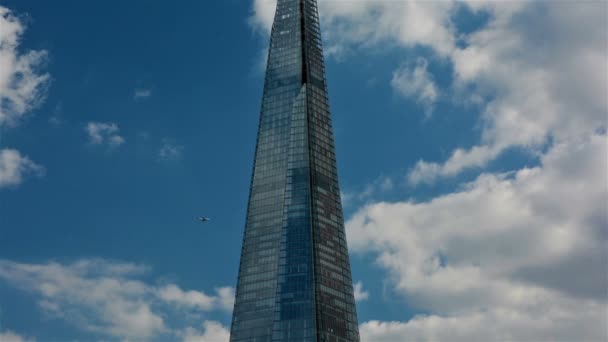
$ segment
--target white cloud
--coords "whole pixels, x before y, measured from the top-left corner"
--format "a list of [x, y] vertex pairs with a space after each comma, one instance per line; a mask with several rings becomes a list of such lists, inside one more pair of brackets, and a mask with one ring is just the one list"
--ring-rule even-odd
[[[324, 27], [323, 36], [329, 44], [325, 51], [342, 52], [347, 51], [357, 46], [368, 47], [375, 47], [379, 44], [393, 41], [403, 45], [414, 46], [420, 44], [429, 44], [438, 51], [446, 54], [453, 48], [454, 38], [450, 27], [445, 25], [449, 20], [453, 5], [451, 1], [433, 2], [407, 2], [385, 1], [347, 0], [319, 0], [319, 6], [320, 18]], [[258, 31], [269, 33], [272, 25], [273, 17], [276, 6], [276, 0], [254, 0], [252, 16], [249, 21]]]
[[378, 264], [388, 271], [395, 287], [412, 305], [430, 313], [404, 323], [368, 322], [361, 327], [362, 335], [373, 341], [396, 341], [405, 338], [428, 340], [586, 340], [606, 340], [606, 299], [608, 252], [604, 247], [608, 237], [607, 147], [605, 135], [594, 135], [588, 138], [564, 141], [553, 146], [541, 159], [542, 166], [522, 169], [513, 174], [502, 175], [484, 174], [458, 192], [440, 196], [428, 202], [375, 203], [360, 209], [347, 223], [350, 250], [356, 253], [372, 253], [376, 255]]
[[211, 296], [199, 291], [186, 291], [173, 284], [155, 287], [137, 278], [147, 273], [148, 268], [140, 265], [102, 260], [83, 260], [70, 264], [61, 264], [53, 262], [45, 264], [26, 264], [0, 259], [0, 280], [32, 294], [42, 311], [53, 317], [62, 319], [82, 330], [113, 337], [126, 339], [145, 340], [161, 336], [182, 334], [181, 329], [168, 326], [173, 316], [179, 317], [190, 312], [207, 312], [219, 309], [228, 311], [227, 304], [234, 292], [231, 288], [220, 288], [216, 290], [218, 296]]
[[[486, 341], [491, 340], [577, 340], [606, 341], [606, 268], [608, 256], [604, 246], [608, 236], [606, 166], [606, 136], [593, 133], [606, 130], [608, 81], [607, 2], [440, 1], [426, 2], [319, 0], [319, 6], [327, 52], [345, 59], [352, 52], [377, 51], [392, 46], [407, 48], [422, 46], [434, 52], [433, 60], [449, 63], [453, 69], [453, 83], [440, 95], [460, 103], [472, 103], [481, 108], [478, 123], [482, 139], [471, 146], [456, 148], [445, 162], [420, 161], [409, 174], [409, 183], [431, 182], [440, 177], [452, 177], [471, 167], [483, 168], [508, 148], [524, 147], [540, 157], [542, 165], [502, 175], [483, 174], [458, 192], [443, 195], [424, 203], [374, 203], [361, 208], [348, 223], [349, 245], [354, 252], [375, 254], [379, 265], [389, 271], [395, 287], [411, 305], [429, 313], [406, 322], [367, 322], [361, 326], [362, 338], [372, 341], [438, 340]], [[461, 5], [488, 16], [488, 22], [472, 33], [459, 33], [453, 14]], [[256, 0], [253, 22], [268, 32], [272, 19], [272, 1]], [[425, 86], [416, 86], [416, 68], [409, 67], [403, 73], [409, 81], [408, 95], [424, 94]], [[418, 65], [418, 79], [433, 79], [425, 65]], [[412, 61], [404, 60], [401, 65], [411, 65]]]
[[228, 342], [230, 335], [229, 330], [220, 323], [215, 321], [205, 321], [203, 324], [203, 331], [201, 332], [193, 328], [187, 328], [183, 334], [184, 342]]
[[[483, 139], [476, 146], [456, 149], [445, 163], [420, 162], [413, 170], [409, 180], [414, 184], [418, 181], [430, 182], [439, 177], [451, 177], [470, 167], [483, 167], [509, 147], [520, 146], [538, 153], [549, 139], [559, 140], [585, 137], [599, 128], [605, 128], [608, 109], [608, 51], [606, 35], [608, 24], [606, 2], [575, 2], [517, 1], [440, 1], [416, 2], [349, 0], [319, 0], [319, 8], [327, 51], [345, 57], [353, 50], [374, 51], [392, 46], [409, 48], [419, 46], [430, 48], [440, 59], [453, 65], [453, 83], [449, 89], [457, 102], [472, 101], [482, 106], [479, 122]], [[432, 87], [427, 86], [425, 68], [397, 69], [394, 75], [404, 75], [406, 95], [425, 94], [427, 101], [434, 98]], [[463, 5], [476, 13], [486, 13], [489, 19], [486, 25], [471, 33], [463, 34], [459, 31], [453, 15]], [[275, 1], [255, 0], [252, 22], [266, 33], [271, 26]], [[420, 171], [429, 171], [431, 176], [421, 176]]]
[[232, 312], [234, 306], [235, 296], [235, 291], [233, 287], [221, 287], [216, 289], [217, 297], [216, 302], [219, 308], [220, 308], [227, 312]]
[[85, 126], [85, 130], [88, 134], [90, 143], [95, 145], [99, 145], [106, 144], [111, 147], [116, 147], [121, 145], [126, 141], [123, 137], [119, 135], [119, 128], [117, 124], [113, 123], [90, 122]]
[[0, 126], [16, 124], [26, 113], [39, 105], [44, 99], [50, 78], [48, 74], [39, 72], [40, 67], [46, 61], [47, 52], [43, 50], [20, 53], [19, 44], [25, 29], [23, 24], [8, 8], [0, 6]]
[[182, 155], [184, 148], [183, 146], [172, 143], [168, 139], [164, 139], [161, 147], [159, 151], [159, 158], [164, 161], [175, 160], [180, 159]]
[[416, 185], [420, 183], [432, 184], [438, 177], [450, 177], [458, 174], [465, 169], [475, 167], [483, 167], [491, 160], [495, 158], [502, 150], [492, 146], [482, 145], [473, 147], [469, 150], [459, 149], [455, 150], [447, 161], [442, 164], [438, 163], [431, 163], [420, 160], [408, 174], [408, 182], [412, 185]]
[[259, 30], [260, 32], [269, 33], [271, 29], [274, 18], [276, 8], [277, 0], [256, 0], [253, 2], [252, 15], [249, 19], [249, 23], [254, 30]]
[[404, 96], [413, 98], [419, 103], [425, 105], [427, 115], [431, 114], [433, 105], [436, 101], [439, 95], [437, 88], [434, 83], [430, 74], [427, 70], [428, 64], [427, 60], [423, 58], [418, 58], [414, 67], [407, 65], [402, 66], [402, 67], [394, 72], [391, 83], [394, 89]]
[[[49, 74], [40, 72], [40, 68], [47, 58], [47, 51], [29, 51], [21, 53], [19, 47], [21, 38], [25, 30], [23, 23], [7, 8], [0, 5], [0, 127], [16, 125], [23, 116], [43, 102], [50, 79]], [[44, 168], [23, 155], [17, 150], [4, 148], [0, 150], [0, 188], [19, 185], [28, 174], [40, 175], [44, 174]]]
[[0, 341], [5, 342], [23, 342], [30, 341], [30, 340], [23, 337], [9, 330], [9, 331], [0, 332]]
[[7, 187], [16, 186], [22, 183], [25, 177], [31, 175], [42, 176], [45, 171], [43, 167], [33, 162], [26, 156], [21, 155], [19, 151], [12, 149], [0, 149], [0, 188]]
[[[409, 183], [431, 182], [440, 177], [451, 177], [468, 168], [485, 166], [510, 147], [524, 147], [539, 155], [543, 165], [503, 175], [484, 174], [461, 190], [423, 203], [376, 203], [363, 207], [348, 223], [351, 249], [356, 252], [376, 254], [378, 264], [388, 270], [396, 288], [414, 306], [431, 314], [403, 322], [367, 322], [360, 327], [363, 339], [376, 341], [429, 340], [606, 340], [606, 266], [608, 262], [604, 245], [608, 236], [606, 212], [606, 137], [593, 132], [606, 130], [607, 86], [606, 3], [497, 2], [493, 1], [429, 2], [320, 1], [320, 9], [328, 50], [346, 57], [352, 51], [396, 46], [409, 48], [419, 45], [433, 50], [438, 60], [449, 62], [454, 69], [453, 84], [441, 95], [480, 106], [479, 126], [482, 138], [472, 147], [456, 148], [446, 162], [419, 162], [409, 175]], [[460, 5], [489, 15], [489, 22], [474, 33], [461, 35], [451, 15]], [[415, 84], [414, 69], [407, 68], [411, 85]], [[548, 152], [544, 150], [551, 140]]]
[[[484, 312], [468, 313], [457, 316], [418, 316], [407, 322], [391, 322], [369, 321], [360, 325], [361, 341], [388, 342], [417, 341], [460, 341], [464, 342], [475, 341], [561, 341], [565, 342], [580, 341], [598, 342], [606, 340], [604, 329], [600, 326], [590, 326], [591, 330], [585, 330], [585, 326], [579, 323], [586, 321], [597, 322], [597, 314], [602, 314], [605, 308], [592, 307], [590, 311], [579, 310], [572, 312], [563, 307], [556, 311], [552, 311], [546, 314], [542, 311], [549, 307], [544, 306], [536, 312], [530, 313], [523, 313], [516, 311], [490, 308]], [[554, 323], [559, 320], [559, 324]]]
[[191, 290], [189, 291], [184, 291], [174, 284], [173, 284], [158, 289], [158, 296], [164, 301], [186, 308], [193, 308], [205, 311], [209, 311], [217, 309], [221, 309], [227, 312], [231, 312], [233, 308], [234, 298], [234, 289], [231, 287], [224, 287], [216, 289], [217, 296], [210, 296], [198, 291]]
[[364, 301], [368, 299], [369, 297], [369, 292], [365, 291], [363, 288], [363, 284], [360, 280], [354, 284], [354, 297], [356, 302]]
[[206, 311], [211, 310], [214, 305], [214, 298], [198, 291], [182, 291], [177, 285], [171, 284], [160, 289], [158, 294], [164, 301], [187, 307], [194, 307]]
[[[587, 136], [597, 129], [606, 126], [608, 72], [607, 65], [608, 51], [605, 32], [607, 28], [606, 3], [529, 3], [523, 2], [518, 4], [504, 4], [489, 3], [479, 9], [488, 11], [495, 17], [486, 27], [466, 37], [466, 48], [453, 50], [451, 58], [454, 68], [455, 86], [463, 96], [485, 99], [481, 120], [482, 128], [482, 144], [461, 155], [458, 172], [439, 172], [439, 176], [450, 176], [469, 167], [483, 166], [511, 146], [523, 146], [538, 152], [550, 137], [557, 141]], [[438, 167], [442, 169], [453, 163], [451, 159]], [[475, 92], [465, 95], [473, 85]]]
[[152, 95], [152, 91], [149, 89], [136, 89], [134, 92], [134, 99], [138, 99], [147, 98], [151, 96]]

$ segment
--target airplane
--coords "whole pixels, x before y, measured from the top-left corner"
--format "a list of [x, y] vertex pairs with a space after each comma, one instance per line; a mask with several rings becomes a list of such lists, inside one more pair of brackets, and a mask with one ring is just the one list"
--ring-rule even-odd
[[204, 223], [205, 222], [211, 221], [210, 220], [210, 218], [206, 217], [199, 217], [198, 220]]

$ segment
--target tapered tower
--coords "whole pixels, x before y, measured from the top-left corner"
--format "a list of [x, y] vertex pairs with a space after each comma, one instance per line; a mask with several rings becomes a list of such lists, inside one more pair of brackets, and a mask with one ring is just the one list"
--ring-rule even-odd
[[231, 330], [231, 342], [252, 341], [296, 341], [303, 342], [330, 341], [334, 342], [359, 341], [356, 312], [337, 173], [334, 145], [316, 0], [278, 0], [271, 37], [257, 141]]

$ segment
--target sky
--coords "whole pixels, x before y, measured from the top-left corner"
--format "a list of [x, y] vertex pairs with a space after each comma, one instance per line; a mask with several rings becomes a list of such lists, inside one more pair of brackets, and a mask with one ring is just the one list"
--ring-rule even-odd
[[[362, 341], [604, 341], [608, 339], [608, 182], [607, 177], [608, 3], [603, 1], [447, 1], [319, 0], [339, 173]], [[269, 0], [177, 1], [74, 1], [0, 0], [0, 341], [140, 340], [224, 342], [228, 339], [263, 84], [265, 55], [276, 2]], [[196, 222], [200, 215], [212, 217], [208, 224]]]

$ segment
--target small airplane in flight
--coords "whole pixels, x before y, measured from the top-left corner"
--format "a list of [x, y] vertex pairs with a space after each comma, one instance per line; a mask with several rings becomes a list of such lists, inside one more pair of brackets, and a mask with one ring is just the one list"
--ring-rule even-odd
[[207, 222], [211, 220], [210, 218], [206, 217], [199, 217], [198, 220], [204, 223], [205, 222]]

